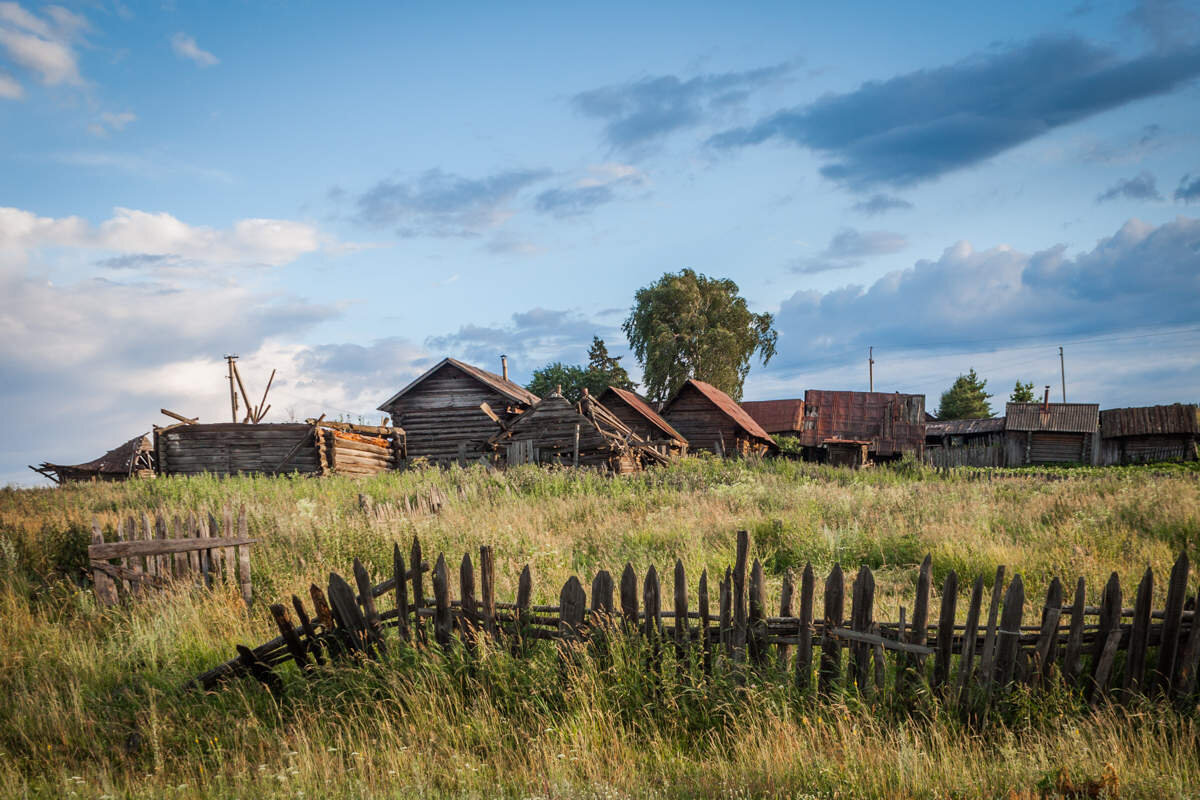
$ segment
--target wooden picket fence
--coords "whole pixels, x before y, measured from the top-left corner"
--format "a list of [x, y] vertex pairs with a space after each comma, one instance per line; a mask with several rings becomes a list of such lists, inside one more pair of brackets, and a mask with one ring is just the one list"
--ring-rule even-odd
[[92, 540], [87, 550], [95, 595], [102, 606], [116, 605], [122, 597], [129, 598], [182, 581], [190, 581], [206, 587], [222, 582], [238, 586], [247, 605], [252, 601], [250, 548], [257, 540], [249, 537], [246, 515], [244, 509], [235, 517], [229, 509], [224, 509], [221, 521], [213, 514], [170, 518], [161, 512], [153, 518], [147, 513], [118, 520], [113, 531], [114, 541], [106, 542], [99, 519], [93, 521]]
[[[659, 575], [652, 565], [642, 580], [627, 563], [618, 583], [603, 569], [592, 580], [590, 605], [581, 581], [572, 576], [562, 588], [557, 606], [531, 606], [532, 578], [528, 565], [520, 574], [515, 602], [496, 601], [492, 548], [480, 547], [478, 574], [468, 553], [459, 567], [459, 599], [453, 600], [445, 556], [439, 553], [432, 571], [432, 597], [426, 594], [425, 573], [429, 572], [418, 538], [413, 540], [408, 567], [398, 544], [394, 546], [392, 577], [376, 585], [359, 559], [352, 566], [357, 590], [333, 572], [326, 591], [311, 585], [312, 614], [298, 595], [290, 598], [298, 625], [282, 603], [269, 607], [281, 635], [257, 647], [237, 646], [239, 656], [196, 677], [193, 682], [206, 690], [233, 676], [250, 674], [278, 694], [284, 686], [274, 668], [293, 660], [306, 675], [330, 658], [375, 657], [389, 647], [476, 648], [484, 637], [521, 655], [537, 640], [555, 640], [564, 650], [621, 635], [644, 639], [659, 661], [671, 652], [679, 670], [711, 674], [717, 669], [755, 670], [825, 696], [841, 688], [867, 694], [887, 689], [902, 693], [926, 686], [970, 715], [985, 712], [993, 696], [1019, 683], [1044, 687], [1057, 680], [1079, 688], [1093, 705], [1106, 697], [1163, 696], [1180, 702], [1196, 693], [1200, 643], [1194, 598], [1186, 598], [1189, 565], [1183, 553], [1170, 573], [1164, 610], [1152, 610], [1154, 575], [1148, 568], [1137, 589], [1133, 607], [1126, 609], [1118, 575], [1109, 577], [1100, 607], [1087, 607], [1084, 579], [1077, 580], [1072, 603], [1064, 605], [1064, 584], [1055, 577], [1049, 586], [1036, 624], [1025, 624], [1026, 590], [1019, 574], [1005, 585], [1005, 567], [998, 568], [985, 609], [983, 578], [973, 582], [963, 623], [958, 623], [959, 584], [954, 571], [945, 576], [936, 622], [931, 622], [932, 560], [927, 556], [920, 567], [910, 619], [901, 607], [898, 623], [875, 619], [875, 579], [869, 567], [861, 567], [850, 585], [848, 610], [846, 578], [840, 565], [831, 570], [820, 594], [811, 564], [805, 567], [797, 587], [790, 572], [783, 579], [778, 616], [769, 615], [761, 562], [749, 563], [749, 535], [737, 533], [736, 561], [718, 582], [716, 613], [711, 609], [708, 570], [700, 573], [695, 606], [691, 605], [684, 565], [674, 564], [672, 609], [663, 610]], [[815, 616], [818, 594], [823, 595], [823, 619]], [[387, 595], [393, 607], [380, 611], [378, 600]]]

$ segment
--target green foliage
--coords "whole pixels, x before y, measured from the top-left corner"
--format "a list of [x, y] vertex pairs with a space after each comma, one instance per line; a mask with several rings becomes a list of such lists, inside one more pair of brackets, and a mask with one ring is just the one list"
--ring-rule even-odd
[[757, 352], [763, 364], [767, 364], [775, 353], [777, 338], [771, 314], [752, 314], [733, 280], [709, 278], [690, 269], [684, 269], [677, 273], [667, 273], [655, 283], [637, 291], [633, 309], [622, 325], [632, 349], [642, 368], [646, 395], [654, 401], [666, 401], [689, 379], [694, 378], [713, 384], [736, 400], [741, 400], [743, 383], [749, 371], [752, 356]]
[[610, 356], [604, 341], [595, 335], [592, 344], [588, 352], [588, 366], [585, 380], [590, 392], [595, 395], [602, 393], [609, 385], [632, 391], [635, 387], [627, 372], [620, 364], [620, 356]]
[[564, 364], [560, 362], [554, 362], [534, 371], [531, 380], [526, 388], [539, 397], [545, 398], [560, 389], [564, 397], [573, 403], [578, 402], [582, 395], [582, 389], [587, 383], [587, 372], [579, 366]]
[[959, 376], [948, 390], [941, 395], [937, 418], [943, 420], [990, 418], [994, 416], [987, 399], [993, 396], [985, 391], [987, 381], [979, 379], [973, 368], [967, 374]]
[[546, 397], [561, 387], [562, 395], [573, 404], [580, 401], [585, 387], [591, 395], [598, 396], [611, 385], [632, 391], [635, 387], [627, 372], [620, 364], [620, 357], [610, 356], [603, 340], [595, 336], [588, 353], [589, 360], [587, 368], [555, 362], [534, 371], [532, 378], [526, 388], [540, 397]]
[[1025, 403], [1034, 402], [1035, 398], [1033, 390], [1034, 386], [1033, 382], [1023, 383], [1018, 379], [1012, 392], [1009, 398], [1009, 402], [1016, 403]]

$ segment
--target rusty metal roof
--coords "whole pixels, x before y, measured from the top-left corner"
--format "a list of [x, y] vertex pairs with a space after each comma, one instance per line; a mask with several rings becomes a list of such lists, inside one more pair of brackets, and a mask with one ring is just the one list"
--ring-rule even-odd
[[663, 408], [664, 414], [686, 388], [691, 385], [750, 435], [760, 438], [772, 444], [776, 444], [772, 436], [768, 433], [726, 393], [708, 383], [694, 379], [689, 379]]
[[798, 437], [802, 446], [817, 447], [830, 439], [870, 440], [872, 452], [881, 457], [906, 452], [918, 454], [924, 450], [926, 431], [924, 395], [876, 392], [808, 390], [805, 395], [803, 428]]
[[1099, 404], [1071, 403], [1034, 403], [1007, 403], [1005, 429], [1015, 431], [1093, 433], [1099, 429]]
[[1005, 418], [1001, 417], [991, 418], [935, 421], [926, 423], [926, 434], [927, 438], [940, 437], [946, 435], [967, 435], [997, 433], [1005, 430]]
[[744, 401], [740, 406], [770, 434], [793, 433], [801, 431], [803, 426], [804, 404], [803, 398], [760, 401]]
[[418, 377], [382, 404], [377, 410], [388, 411], [394, 402], [417, 387], [429, 377], [447, 365], [453, 366], [502, 395], [517, 403], [531, 406], [539, 401], [537, 396], [515, 383], [495, 374], [453, 358], [447, 357]]
[[1200, 407], [1195, 404], [1175, 404], [1144, 407], [1112, 409], [1100, 411], [1100, 431], [1105, 438], [1124, 436], [1166, 434], [1200, 434]]
[[669, 437], [685, 444], [687, 440], [664, 419], [650, 407], [646, 401], [634, 392], [610, 385], [600, 396], [599, 401], [601, 405], [611, 405], [614, 398], [620, 401], [643, 417], [649, 422]]

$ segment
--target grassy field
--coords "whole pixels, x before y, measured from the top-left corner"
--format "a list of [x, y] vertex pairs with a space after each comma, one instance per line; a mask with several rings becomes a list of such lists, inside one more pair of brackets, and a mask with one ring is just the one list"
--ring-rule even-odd
[[[754, 554], [764, 560], [772, 599], [787, 568], [871, 565], [877, 577], [876, 617], [891, 621], [911, 599], [919, 560], [931, 552], [936, 586], [951, 568], [965, 588], [1003, 563], [1024, 576], [1033, 608], [1052, 576], [1087, 578], [1093, 601], [1112, 570], [1131, 588], [1148, 564], [1164, 577], [1181, 549], [1200, 556], [1200, 482], [1196, 471], [1178, 467], [1067, 471], [1044, 477], [970, 481], [909, 467], [852, 472], [783, 461], [752, 463], [692, 459], [671, 468], [617, 479], [543, 469], [414, 471], [368, 479], [176, 479], [0, 493], [0, 795], [22, 797], [658, 797], [1028, 797], [1109, 776], [1123, 797], [1200, 797], [1200, 712], [1152, 705], [1085, 710], [1069, 692], [1016, 698], [986, 731], [968, 729], [930, 700], [903, 708], [886, 698], [815, 704], [767, 674], [745, 681], [650, 680], [637, 653], [621, 652], [604, 668], [585, 659], [565, 676], [549, 648], [530, 662], [491, 651], [477, 663], [399, 651], [377, 666], [328, 669], [315, 681], [303, 682], [287, 667], [288, 700], [278, 705], [252, 681], [207, 696], [177, 688], [191, 676], [232, 656], [234, 643], [256, 644], [275, 635], [265, 606], [348, 568], [357, 555], [380, 580], [390, 567], [392, 543], [420, 536], [427, 554], [445, 551], [451, 564], [483, 543], [495, 547], [498, 598], [511, 600], [521, 565], [532, 565], [535, 602], [552, 602], [571, 573], [587, 581], [598, 568], [668, 568], [680, 557], [694, 586], [703, 567], [714, 574], [733, 561], [734, 530], [751, 530]], [[110, 524], [128, 511], [214, 512], [226, 504], [247, 509], [253, 536], [256, 605], [248, 613], [234, 591], [179, 591], [103, 612], [80, 584], [92, 518]], [[383, 504], [425, 493], [433, 485], [448, 495], [442, 513], [378, 519], [359, 510], [360, 492]]]

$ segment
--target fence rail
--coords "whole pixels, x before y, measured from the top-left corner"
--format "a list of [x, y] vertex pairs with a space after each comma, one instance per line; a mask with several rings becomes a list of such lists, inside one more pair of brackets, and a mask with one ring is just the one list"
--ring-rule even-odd
[[[1040, 687], [1057, 679], [1081, 690], [1093, 705], [1105, 697], [1156, 696], [1182, 701], [1196, 694], [1200, 646], [1195, 597], [1187, 598], [1188, 557], [1182, 553], [1169, 575], [1164, 609], [1151, 609], [1155, 576], [1147, 569], [1128, 608], [1116, 572], [1105, 583], [1101, 606], [1087, 606], [1085, 579], [1077, 579], [1070, 602], [1058, 577], [1049, 584], [1038, 618], [1026, 621], [1026, 589], [1019, 573], [1005, 584], [1005, 567], [998, 568], [986, 606], [982, 577], [971, 586], [964, 622], [958, 623], [959, 586], [956, 572], [946, 575], [935, 620], [931, 606], [932, 563], [927, 555], [920, 568], [909, 621], [888, 622], [875, 620], [875, 579], [869, 567], [861, 567], [850, 582], [837, 564], [821, 584], [809, 563], [796, 583], [790, 570], [784, 577], [776, 616], [769, 614], [762, 565], [750, 559], [750, 539], [745, 531], [737, 533], [736, 562], [717, 580], [715, 611], [707, 569], [700, 574], [693, 607], [684, 565], [676, 560], [665, 610], [659, 573], [653, 565], [641, 579], [628, 563], [618, 579], [603, 569], [591, 580], [591, 602], [577, 576], [562, 586], [558, 605], [531, 606], [532, 574], [527, 565], [520, 574], [514, 603], [496, 600], [492, 548], [480, 547], [478, 573], [469, 553], [459, 563], [459, 600], [451, 597], [449, 566], [441, 553], [430, 571], [418, 539], [413, 540], [407, 564], [398, 544], [394, 546], [392, 578], [375, 585], [359, 559], [353, 565], [354, 585], [331, 572], [327, 591], [310, 586], [311, 614], [300, 596], [290, 598], [298, 623], [282, 603], [269, 607], [281, 635], [254, 648], [237, 645], [238, 656], [194, 678], [194, 684], [208, 690], [237, 675], [252, 675], [277, 694], [283, 685], [274, 668], [291, 661], [307, 674], [314, 666], [355, 653], [372, 658], [390, 647], [474, 648], [484, 636], [521, 655], [539, 640], [557, 641], [563, 647], [596, 643], [618, 634], [649, 642], [656, 659], [673, 658], [679, 670], [759, 669], [824, 695], [842, 686], [865, 694], [891, 688], [901, 693], [924, 685], [970, 714], [985, 713], [994, 696], [1019, 683]], [[387, 596], [392, 607], [379, 611], [377, 600]], [[816, 600], [822, 600], [823, 617], [816, 617]]]

